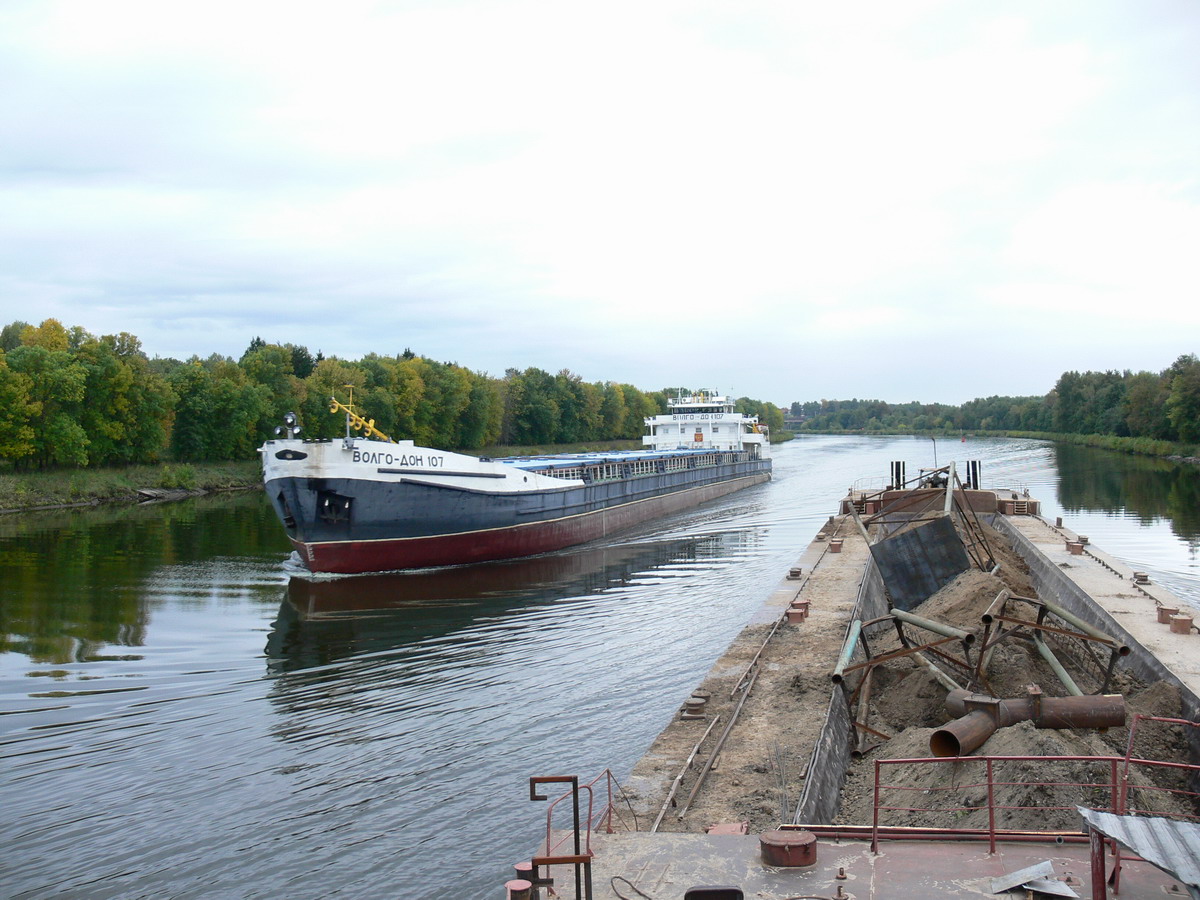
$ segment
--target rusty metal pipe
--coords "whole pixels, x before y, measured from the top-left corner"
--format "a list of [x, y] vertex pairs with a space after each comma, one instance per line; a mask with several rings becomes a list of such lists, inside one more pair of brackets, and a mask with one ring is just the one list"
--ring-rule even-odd
[[987, 696], [960, 690], [950, 692], [946, 700], [947, 711], [960, 717], [932, 733], [930, 740], [930, 749], [934, 756], [959, 756], [970, 753], [984, 743], [997, 728], [1011, 725], [1021, 721], [1032, 721], [1037, 728], [1103, 728], [1123, 725], [1127, 719], [1123, 695], [1091, 695], [1064, 697], [1042, 697], [1039, 693], [1029, 697], [999, 700]]
[[[962, 716], [976, 708], [971, 703], [996, 704], [999, 727], [1004, 727], [1030, 718], [1038, 728], [1096, 728], [1122, 726], [1127, 718], [1123, 694], [1091, 695], [1063, 697], [1028, 697], [1005, 699], [997, 699], [963, 690], [949, 692], [944, 706], [951, 715]], [[1040, 704], [1040, 714], [1035, 713]]]
[[[862, 683], [859, 699], [858, 712], [856, 724], [866, 725], [869, 718], [869, 709], [874, 667], [869, 667]], [[855, 746], [852, 752], [852, 756], [862, 757], [867, 740], [868, 732], [858, 729]]]
[[976, 639], [975, 634], [920, 616], [898, 609], [891, 609], [891, 615], [901, 621], [947, 637], [955, 638], [963, 642], [964, 646], [970, 646]]
[[840, 684], [843, 679], [843, 673], [851, 658], [860, 639], [863, 624], [861, 619], [854, 619], [851, 624], [839, 658], [831, 677], [834, 684]]
[[1122, 656], [1130, 655], [1131, 649], [1128, 645], [1120, 644], [1116, 639], [1075, 615], [1061, 606], [1050, 601], [1040, 600], [1041, 605], [1060, 619], [1074, 626], [1080, 631], [1113, 648]]

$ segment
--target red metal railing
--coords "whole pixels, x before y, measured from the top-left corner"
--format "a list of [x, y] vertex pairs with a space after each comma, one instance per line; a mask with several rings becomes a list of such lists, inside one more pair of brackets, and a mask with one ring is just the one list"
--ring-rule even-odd
[[[579, 786], [579, 791], [586, 791], [588, 796], [587, 815], [580, 821], [580, 828], [585, 831], [584, 852], [591, 856], [590, 838], [593, 829], [603, 827], [606, 833], [613, 833], [613, 818], [617, 815], [614, 803], [614, 785], [619, 789], [619, 784], [610, 769], [605, 769], [590, 782]], [[567, 791], [552, 801], [547, 809], [545, 846], [547, 856], [551, 856], [568, 840], [573, 836], [573, 830], [564, 830], [563, 836], [554, 844], [553, 839], [553, 818], [556, 808], [563, 802], [571, 798], [573, 792]], [[595, 787], [602, 779], [604, 783], [605, 798], [600, 810], [595, 811]]]
[[[988, 826], [985, 832], [980, 829], [968, 830], [972, 836], [988, 837], [990, 852], [995, 852], [997, 839], [1030, 834], [996, 827], [996, 812], [1008, 810], [1073, 810], [1076, 805], [1002, 805], [996, 803], [996, 787], [1041, 785], [1047, 788], [1073, 788], [1107, 792], [1109, 803], [1102, 805], [1091, 803], [1079, 804], [1119, 814], [1181, 816], [1177, 811], [1158, 810], [1144, 805], [1130, 806], [1130, 787], [1151, 797], [1154, 792], [1189, 797], [1194, 804], [1200, 795], [1191, 791], [1143, 784], [1130, 784], [1129, 772], [1138, 768], [1166, 768], [1184, 770], [1200, 777], [1200, 766], [1123, 757], [1069, 756], [978, 756], [881, 760], [876, 760], [871, 837], [872, 852], [878, 852], [879, 832], [889, 830], [879, 822], [881, 812], [918, 813], [955, 817], [983, 810], [987, 812]], [[983, 765], [984, 781], [957, 781], [950, 787], [884, 783], [883, 776], [886, 767], [898, 766], [909, 767], [948, 764], [958, 766]], [[1022, 779], [1018, 781], [997, 780], [996, 769], [1010, 763], [1031, 763], [1047, 764], [1061, 762], [1095, 765], [1099, 770], [1107, 769], [1106, 779], [1083, 782]], [[914, 794], [960, 794], [978, 788], [986, 788], [986, 805], [903, 806], [882, 804], [881, 796], [884, 791]], [[1056, 837], [1066, 840], [1086, 840], [1082, 833], [1075, 835], [1056, 833]]]

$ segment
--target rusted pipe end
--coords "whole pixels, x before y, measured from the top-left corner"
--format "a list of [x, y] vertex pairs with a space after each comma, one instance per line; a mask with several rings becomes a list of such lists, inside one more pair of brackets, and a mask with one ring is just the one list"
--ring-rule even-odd
[[985, 742], [996, 730], [997, 724], [992, 715], [984, 710], [977, 709], [933, 732], [929, 744], [931, 753], [937, 757], [957, 757], [971, 753]]
[[934, 757], [957, 757], [962, 755], [961, 745], [957, 736], [952, 731], [941, 729], [932, 734], [930, 738], [930, 751]]

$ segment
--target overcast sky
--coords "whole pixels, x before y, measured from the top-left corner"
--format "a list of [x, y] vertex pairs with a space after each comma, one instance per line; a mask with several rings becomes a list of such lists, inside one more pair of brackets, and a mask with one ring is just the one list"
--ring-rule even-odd
[[703, 385], [776, 402], [855, 397], [959, 403], [980, 395], [1045, 393], [1065, 369], [1163, 369], [1181, 354], [1200, 351], [1200, 2], [1168, 2], [696, 2], [408, 2], [204, 0], [0, 1], [0, 320], [53, 318], [98, 334], [132, 332], [150, 356], [240, 355], [254, 336], [348, 358], [412, 351], [494, 375], [530, 366], [651, 388]]

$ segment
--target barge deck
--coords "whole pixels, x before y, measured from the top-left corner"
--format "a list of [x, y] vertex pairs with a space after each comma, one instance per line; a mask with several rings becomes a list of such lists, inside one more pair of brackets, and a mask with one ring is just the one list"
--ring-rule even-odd
[[[850, 761], [855, 712], [830, 677], [850, 626], [891, 605], [871, 547], [853, 512], [832, 517], [646, 753], [613, 801], [608, 819], [587, 836], [592, 885], [591, 897], [663, 900], [830, 898], [978, 897], [992, 895], [992, 879], [1049, 860], [1056, 879], [1081, 897], [1106, 897], [1082, 821], [1074, 832], [959, 829], [923, 827], [883, 829], [873, 852], [870, 823], [834, 825]], [[1011, 542], [1011, 555], [997, 557], [1002, 569], [1019, 565], [1032, 587], [1131, 650], [1122, 665], [1144, 684], [1167, 683], [1177, 692], [1182, 725], [1200, 720], [1200, 645], [1188, 605], [1063, 527], [1031, 514], [1013, 515], [1000, 503], [989, 515], [985, 503], [984, 519]], [[1119, 897], [1187, 896], [1193, 886], [1127, 854], [1120, 861]], [[764, 864], [764, 839], [793, 831], [809, 834], [816, 859], [810, 865], [781, 867]], [[1191, 789], [1195, 792], [1200, 758], [1200, 728], [1187, 728], [1184, 768], [1191, 768]], [[558, 898], [576, 898], [571, 866], [549, 868]], [[564, 853], [560, 820], [547, 822], [549, 856]], [[864, 755], [876, 748], [858, 741]]]

